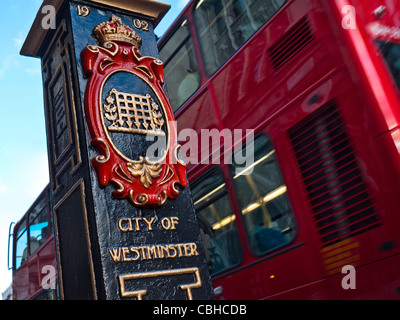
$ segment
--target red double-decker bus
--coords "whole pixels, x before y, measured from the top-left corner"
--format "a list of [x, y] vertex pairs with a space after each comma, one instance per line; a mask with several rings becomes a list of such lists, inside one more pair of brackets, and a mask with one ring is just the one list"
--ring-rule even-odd
[[53, 300], [57, 298], [56, 289], [57, 274], [54, 236], [54, 232], [50, 207], [50, 199], [49, 186], [47, 186], [38, 197], [23, 217], [15, 224], [14, 229], [10, 224], [10, 231], [9, 240], [12, 240], [12, 248], [9, 241], [9, 257], [13, 257], [9, 267], [13, 269], [12, 282], [13, 300], [21, 300], [25, 299], [36, 300]]
[[[400, 294], [400, 257], [399, 218], [400, 198], [397, 194], [400, 187], [400, 3], [396, 0], [192, 0], [159, 42], [160, 56], [163, 62], [168, 94], [174, 110], [180, 133], [189, 128], [198, 138], [204, 129], [215, 132], [252, 131], [238, 145], [219, 135], [217, 144], [204, 144], [193, 136], [181, 134], [182, 155], [188, 162], [188, 175], [217, 299], [398, 299]], [[20, 257], [15, 263], [14, 288], [27, 288], [27, 278], [18, 277], [18, 269], [24, 266]], [[234, 156], [229, 164], [224, 159], [238, 151], [243, 155], [252, 151], [253, 161], [244, 165]], [[15, 239], [24, 234], [23, 223], [16, 226]], [[16, 298], [32, 297], [31, 293]]]
[[[399, 97], [400, 75], [400, 2], [393, 0], [192, 0], [159, 43], [169, 95], [180, 131], [191, 127], [200, 137], [203, 129], [225, 131], [254, 129], [254, 141], [246, 146], [254, 151], [254, 163], [245, 167], [236, 162], [224, 163], [223, 158], [230, 151], [221, 135], [222, 144], [206, 146], [189, 135], [180, 137], [183, 155], [192, 162], [188, 167], [188, 174], [217, 299], [225, 299], [395, 299], [400, 297], [400, 240], [398, 230], [400, 224], [398, 191], [400, 186], [400, 110]], [[197, 160], [189, 153], [198, 146]]]

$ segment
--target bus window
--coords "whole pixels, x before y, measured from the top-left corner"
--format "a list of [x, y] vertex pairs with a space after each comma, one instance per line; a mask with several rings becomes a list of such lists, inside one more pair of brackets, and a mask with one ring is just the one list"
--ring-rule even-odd
[[15, 255], [16, 259], [15, 264], [15, 269], [17, 269], [27, 260], [28, 256], [28, 235], [26, 225], [26, 221], [24, 220], [20, 225], [18, 228], [17, 232], [15, 234], [17, 235], [16, 244]]
[[290, 206], [287, 194], [287, 189], [282, 179], [273, 147], [270, 140], [266, 136], [260, 135], [254, 141], [254, 163], [243, 170], [240, 166], [232, 165], [231, 170], [238, 201], [241, 209], [251, 249], [256, 255], [260, 255], [286, 244], [294, 239], [296, 227], [293, 215]]
[[29, 231], [30, 237], [29, 242], [30, 250], [30, 254], [33, 254], [45, 241], [48, 237], [48, 227], [47, 206], [46, 199], [47, 198], [43, 197], [29, 214]]
[[195, 181], [192, 186], [192, 191], [194, 203], [199, 223], [200, 230], [206, 253], [206, 257], [209, 264], [210, 273], [214, 274], [232, 267], [240, 263], [242, 259], [242, 250], [236, 224], [235, 217], [222, 173], [218, 169], [213, 169], [202, 177], [200, 181]]
[[211, 75], [230, 57], [267, 21], [282, 7], [287, 0], [200, 0], [195, 8], [195, 20], [200, 39], [205, 65], [208, 73]]
[[388, 65], [391, 72], [398, 87], [399, 89], [400, 87], [400, 43], [387, 42], [383, 41], [378, 41], [378, 44], [380, 49], [387, 64]]
[[175, 111], [199, 88], [200, 80], [198, 69], [198, 65], [195, 57], [192, 40], [190, 36], [189, 30], [185, 20], [172, 35], [160, 50], [160, 57], [164, 64], [164, 72], [170, 101], [173, 111]]

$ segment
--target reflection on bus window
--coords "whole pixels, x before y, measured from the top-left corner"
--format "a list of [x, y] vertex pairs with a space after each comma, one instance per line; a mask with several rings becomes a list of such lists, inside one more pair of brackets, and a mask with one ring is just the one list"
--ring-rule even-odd
[[192, 40], [185, 20], [166, 43], [160, 50], [160, 57], [164, 64], [164, 72], [170, 101], [173, 111], [175, 111], [199, 88], [200, 80], [197, 63], [195, 58]]
[[29, 238], [30, 250], [30, 254], [33, 254], [45, 241], [48, 237], [48, 227], [47, 206], [46, 199], [44, 196], [36, 205], [30, 213], [29, 216], [29, 232], [30, 240]]
[[200, 38], [205, 65], [208, 73], [212, 74], [231, 56], [267, 21], [282, 7], [286, 0], [200, 0], [197, 4], [195, 11], [195, 18], [196, 24]]
[[214, 274], [234, 266], [241, 262], [242, 258], [242, 251], [234, 214], [232, 208], [229, 196], [226, 190], [226, 185], [222, 173], [215, 169], [213, 169], [204, 176], [199, 182], [195, 182], [192, 187], [192, 192], [201, 234], [205, 249], [207, 260], [209, 264], [211, 274]]
[[378, 44], [381, 51], [388, 65], [396, 83], [399, 89], [400, 89], [400, 43], [386, 42], [382, 41], [378, 41]]
[[238, 172], [238, 168], [233, 166], [231, 171], [238, 200], [245, 224], [250, 246], [252, 250], [257, 256], [282, 246], [294, 239], [296, 226], [287, 195], [287, 188], [282, 179], [273, 147], [270, 140], [263, 135], [256, 138], [254, 142], [255, 161], [252, 165]]
[[26, 221], [25, 221], [20, 224], [18, 231], [16, 232], [17, 236], [15, 253], [16, 257], [16, 266], [15, 264], [16, 269], [18, 268], [27, 260], [28, 256], [28, 235], [26, 225]]

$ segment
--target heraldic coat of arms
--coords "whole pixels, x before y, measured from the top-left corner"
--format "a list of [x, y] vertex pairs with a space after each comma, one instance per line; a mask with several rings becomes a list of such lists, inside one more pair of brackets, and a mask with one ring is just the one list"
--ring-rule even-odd
[[85, 106], [86, 120], [91, 137], [91, 144], [100, 154], [92, 160], [92, 167], [95, 169], [100, 186], [105, 187], [111, 182], [115, 188], [113, 196], [118, 199], [128, 199], [133, 205], [155, 207], [162, 206], [168, 198], [175, 199], [179, 193], [177, 186], [187, 187], [184, 162], [178, 158], [179, 147], [174, 117], [167, 97], [162, 87], [164, 82], [162, 61], [152, 57], [142, 57], [140, 50], [142, 40], [133, 29], [122, 23], [120, 18], [113, 16], [110, 20], [99, 24], [92, 31], [100, 46], [89, 45], [80, 53], [84, 74], [88, 79], [85, 92]]

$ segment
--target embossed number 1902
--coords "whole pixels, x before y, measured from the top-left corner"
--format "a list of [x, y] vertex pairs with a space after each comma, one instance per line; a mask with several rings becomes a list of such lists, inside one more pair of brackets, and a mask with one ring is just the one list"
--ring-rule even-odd
[[149, 26], [148, 22], [144, 21], [145, 20], [134, 19], [133, 21], [133, 25], [138, 29], [142, 29], [144, 31], [149, 31]]
[[89, 8], [85, 6], [80, 6], [79, 4], [77, 8], [78, 12], [78, 15], [84, 17], [88, 16], [90, 12]]

